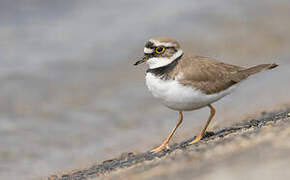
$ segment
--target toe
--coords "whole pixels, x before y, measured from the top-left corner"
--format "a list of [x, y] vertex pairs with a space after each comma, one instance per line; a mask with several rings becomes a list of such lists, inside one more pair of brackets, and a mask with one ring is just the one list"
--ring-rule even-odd
[[169, 148], [168, 144], [162, 144], [162, 145], [150, 151], [152, 153], [158, 153], [162, 151], [164, 150], [162, 149], [164, 149], [168, 150]]
[[200, 141], [202, 138], [201, 136], [200, 136], [196, 138], [192, 141], [187, 144], [191, 145], [194, 144]]

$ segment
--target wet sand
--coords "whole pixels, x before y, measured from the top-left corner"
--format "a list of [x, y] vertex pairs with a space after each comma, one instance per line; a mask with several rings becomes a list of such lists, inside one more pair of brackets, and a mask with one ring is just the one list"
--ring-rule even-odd
[[144, 180], [155, 179], [190, 179], [194, 178], [203, 179], [243, 179], [247, 177], [247, 179], [274, 179], [272, 178], [286, 179], [290, 178], [290, 174], [288, 171], [290, 156], [289, 152], [290, 148], [289, 140], [290, 136], [290, 108], [286, 110], [281, 110], [278, 112], [266, 112], [254, 119], [244, 120], [232, 126], [211, 132], [207, 133], [205, 138], [200, 142], [194, 145], [187, 144], [195, 138], [189, 139], [180, 143], [176, 143], [172, 145], [170, 150], [154, 154], [149, 152], [141, 153], [124, 153], [121, 157], [104, 161], [102, 164], [94, 165], [88, 168], [75, 170], [64, 174], [53, 175], [48, 178], [50, 180], [64, 180], [69, 179], [73, 180], [90, 179], [133, 179], [140, 179]]

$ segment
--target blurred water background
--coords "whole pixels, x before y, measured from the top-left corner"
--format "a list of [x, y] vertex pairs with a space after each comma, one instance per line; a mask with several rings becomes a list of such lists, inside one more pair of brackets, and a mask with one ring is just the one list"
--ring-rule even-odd
[[[276, 62], [280, 64], [280, 68], [254, 76], [243, 83], [235, 93], [215, 104], [218, 112], [214, 123], [224, 122], [223, 126], [250, 114], [289, 103], [290, 93], [290, 60], [290, 1], [284, 0], [252, 0], [172, 1], [140, 1], [126, 0], [122, 1], [58, 0], [43, 1], [39, 0], [0, 0], [0, 7], [0, 171], [0, 179], [37, 179], [55, 172], [88, 166], [92, 163], [114, 157], [126, 151], [141, 152], [158, 145], [167, 135], [176, 122], [178, 114], [164, 107], [154, 100], [145, 85], [144, 79], [145, 65], [137, 68], [132, 65], [142, 53], [145, 41], [154, 36], [167, 36], [179, 40], [185, 52], [216, 58], [225, 62], [246, 66], [262, 63]], [[172, 142], [180, 141], [198, 134], [208, 115], [208, 109], [185, 113], [185, 120]]]

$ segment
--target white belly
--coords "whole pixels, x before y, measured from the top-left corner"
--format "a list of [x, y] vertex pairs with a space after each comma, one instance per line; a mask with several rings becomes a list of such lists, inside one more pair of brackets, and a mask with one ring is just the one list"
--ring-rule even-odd
[[176, 80], [163, 80], [151, 73], [146, 73], [146, 83], [148, 88], [151, 92], [155, 98], [159, 99], [164, 105], [172, 109], [177, 110], [193, 110], [201, 108], [210, 104], [216, 101], [229, 94], [234, 90], [234, 85], [228, 89], [216, 94], [207, 95], [203, 93], [199, 90], [191, 87], [182, 85]]

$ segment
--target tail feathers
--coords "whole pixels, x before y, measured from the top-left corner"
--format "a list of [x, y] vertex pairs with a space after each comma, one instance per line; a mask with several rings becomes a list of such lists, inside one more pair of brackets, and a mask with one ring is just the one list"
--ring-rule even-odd
[[278, 66], [278, 64], [273, 63], [271, 64], [262, 64], [258, 65], [248, 68], [243, 69], [239, 71], [236, 73], [235, 73], [231, 76], [231, 80], [236, 83], [237, 83], [245, 79], [251, 75], [264, 71], [270, 69], [272, 69]]
[[241, 73], [248, 76], [264, 71], [270, 69], [272, 69], [278, 66], [278, 64], [273, 63], [271, 64], [262, 64], [251, 67], [240, 71], [240, 73]]

